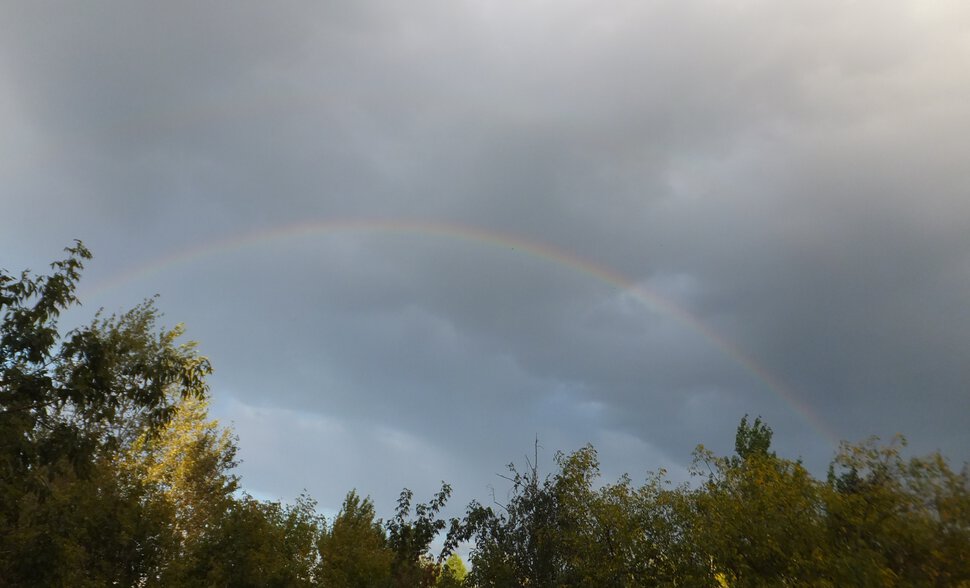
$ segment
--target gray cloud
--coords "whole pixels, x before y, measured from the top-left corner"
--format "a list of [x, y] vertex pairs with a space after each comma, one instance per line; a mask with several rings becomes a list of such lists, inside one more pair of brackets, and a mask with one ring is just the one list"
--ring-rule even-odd
[[215, 363], [216, 416], [237, 422], [247, 485], [258, 492], [292, 497], [305, 486], [331, 508], [351, 486], [389, 500], [402, 484], [430, 491], [440, 477], [456, 483], [463, 499], [481, 495], [503, 464], [528, 451], [536, 433], [549, 450], [598, 443], [608, 473], [669, 467], [680, 473], [697, 441], [728, 451], [737, 419], [746, 412], [763, 414], [775, 428], [780, 450], [822, 468], [833, 448], [780, 393], [704, 333], [623, 287], [530, 251], [432, 234], [350, 229], [260, 242], [232, 251], [216, 251], [115, 284], [114, 277], [174, 253], [254, 230], [344, 219], [418, 220], [473, 226], [558, 248], [665, 297], [769, 373], [839, 438], [906, 432], [917, 450], [941, 448], [957, 460], [968, 459], [970, 317], [963, 308], [970, 292], [970, 178], [962, 157], [970, 150], [970, 45], [965, 34], [970, 14], [960, 3], [711, 2], [401, 3], [373, 1], [311, 6], [298, 3], [134, 4], [14, 2], [0, 13], [0, 167], [4, 268], [41, 267], [75, 236], [93, 246], [88, 304], [120, 309], [156, 292], [170, 320], [183, 321]]

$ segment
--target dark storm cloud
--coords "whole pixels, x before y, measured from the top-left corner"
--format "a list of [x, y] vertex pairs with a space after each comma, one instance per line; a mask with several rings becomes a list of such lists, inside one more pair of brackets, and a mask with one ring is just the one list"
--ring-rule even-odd
[[[538, 242], [620, 274], [692, 313], [734, 351], [640, 297], [637, 290], [601, 280], [579, 268], [506, 246], [429, 235], [352, 231], [274, 241], [207, 255], [92, 295], [91, 304], [117, 308], [159, 291], [168, 318], [185, 322], [219, 369], [213, 381], [219, 417], [237, 421], [248, 485], [261, 492], [292, 496], [304, 485], [331, 507], [352, 485], [388, 499], [400, 484], [430, 491], [437, 478], [452, 480], [467, 497], [478, 494], [502, 464], [527, 451], [536, 433], [549, 450], [596, 442], [610, 472], [682, 465], [697, 441], [729, 450], [736, 419], [746, 412], [764, 414], [776, 430], [780, 449], [820, 467], [832, 447], [782, 396], [789, 393], [841, 438], [906, 432], [920, 450], [940, 447], [961, 461], [968, 457], [970, 290], [970, 177], [963, 160], [970, 134], [970, 14], [959, 3], [795, 2], [426, 2], [160, 4], [24, 2], [6, 5], [0, 20], [0, 89], [3, 267], [41, 266], [73, 237], [84, 237], [98, 256], [89, 271], [95, 283], [173, 252], [255, 229], [346, 218], [415, 219], [469, 225]], [[744, 353], [788, 388], [781, 391], [730, 356]]]

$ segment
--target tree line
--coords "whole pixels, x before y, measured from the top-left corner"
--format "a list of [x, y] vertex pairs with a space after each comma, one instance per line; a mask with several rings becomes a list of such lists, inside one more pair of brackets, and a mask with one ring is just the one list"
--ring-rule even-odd
[[[60, 312], [77, 304], [76, 287], [89, 251], [78, 241], [47, 275], [0, 273], [0, 586], [129, 586], [390, 587], [889, 586], [970, 586], [970, 473], [966, 464], [956, 471], [943, 456], [903, 457], [904, 440], [843, 443], [823, 480], [812, 476], [799, 461], [780, 457], [771, 450], [772, 429], [759, 419], [741, 419], [732, 456], [719, 456], [699, 445], [694, 454], [692, 482], [674, 486], [661, 469], [639, 484], [626, 475], [613, 482], [600, 481], [598, 455], [592, 445], [557, 455], [554, 471], [542, 476], [533, 462], [508, 468], [506, 497], [468, 504], [464, 517], [446, 518], [442, 513], [452, 489], [446, 484], [425, 503], [404, 489], [389, 520], [379, 519], [372, 500], [351, 490], [335, 518], [322, 517], [310, 497], [302, 496], [292, 504], [258, 500], [243, 492], [236, 473], [236, 438], [207, 415], [209, 363], [191, 343], [181, 343], [182, 328], [160, 329], [155, 305], [149, 300], [120, 315], [98, 316], [88, 325], [60, 334], [57, 321]], [[469, 546], [469, 567], [454, 552], [462, 544]]]

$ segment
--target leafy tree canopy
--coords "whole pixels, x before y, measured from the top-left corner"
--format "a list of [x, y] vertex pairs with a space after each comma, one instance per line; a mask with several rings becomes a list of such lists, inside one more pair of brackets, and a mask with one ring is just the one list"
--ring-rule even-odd
[[[257, 500], [242, 492], [235, 471], [237, 449], [234, 434], [209, 418], [206, 379], [212, 368], [192, 343], [182, 343], [183, 328], [162, 329], [152, 299], [120, 315], [97, 316], [90, 324], [61, 334], [56, 323], [61, 312], [77, 303], [75, 289], [89, 252], [77, 242], [46, 276], [0, 272], [0, 584], [7, 586], [223, 586], [368, 588], [733, 586], [970, 586], [970, 470], [954, 470], [942, 455], [906, 458], [902, 437], [883, 445], [876, 439], [841, 446], [824, 480], [813, 477], [798, 460], [784, 459], [771, 450], [773, 430], [759, 418], [739, 421], [733, 456], [720, 456], [699, 445], [694, 453], [693, 483], [673, 487], [661, 470], [637, 485], [628, 475], [610, 483], [600, 480], [599, 455], [592, 446], [556, 455], [554, 471], [541, 476], [535, 461], [509, 468], [506, 499], [471, 503], [463, 520], [443, 516], [452, 488], [446, 484], [425, 504], [405, 488], [390, 519], [378, 519], [373, 501], [350, 491], [336, 517], [328, 521], [316, 512], [316, 503], [304, 494], [292, 504]], [[470, 546], [470, 571], [453, 550], [467, 541]], [[444, 549], [434, 555], [432, 545], [443, 539]]]

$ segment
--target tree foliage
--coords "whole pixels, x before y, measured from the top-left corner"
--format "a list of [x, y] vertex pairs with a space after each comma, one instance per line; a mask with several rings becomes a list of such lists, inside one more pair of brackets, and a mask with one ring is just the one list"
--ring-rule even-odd
[[458, 554], [453, 552], [446, 559], [434, 588], [460, 588], [465, 585], [465, 580], [468, 574], [467, 568], [464, 562]]
[[431, 544], [442, 531], [449, 528], [453, 534], [458, 528], [458, 520], [447, 521], [439, 516], [451, 495], [451, 487], [443, 482], [440, 491], [428, 502], [414, 505], [412, 514], [413, 493], [406, 488], [400, 494], [394, 516], [386, 524], [388, 545], [394, 554], [392, 566], [393, 585], [397, 588], [416, 588], [433, 586], [440, 571], [441, 560], [451, 549], [452, 543], [447, 541], [443, 552], [436, 558], [431, 552]]
[[361, 499], [355, 491], [350, 491], [344, 501], [343, 506], [330, 527], [321, 535], [319, 543], [320, 561], [318, 565], [318, 577], [322, 585], [338, 588], [361, 588], [389, 586], [395, 554], [388, 544], [387, 538], [381, 523], [377, 518], [372, 501], [368, 498]]
[[559, 471], [541, 478], [532, 462], [523, 472], [511, 465], [509, 500], [486, 506], [473, 502], [464, 523], [465, 538], [472, 539], [471, 570], [466, 585], [481, 586], [970, 586], [970, 566], [965, 555], [970, 549], [970, 476], [966, 467], [956, 473], [941, 455], [903, 459], [899, 441], [883, 446], [875, 440], [842, 446], [825, 481], [814, 478], [798, 460], [786, 460], [770, 451], [771, 429], [758, 418], [751, 424], [745, 417], [738, 426], [735, 455], [719, 456], [699, 445], [692, 469], [696, 483], [672, 488], [660, 471], [637, 488], [626, 475], [613, 484], [598, 484], [598, 459], [592, 446], [555, 458]]
[[75, 243], [64, 260], [53, 263], [50, 276], [35, 276], [25, 271], [17, 278], [0, 271], [0, 530], [0, 576], [9, 584], [37, 585], [42, 584], [88, 585], [129, 584], [156, 571], [170, 534], [162, 508], [146, 498], [146, 485], [118, 473], [115, 460], [122, 448], [142, 434], [166, 425], [173, 413], [173, 398], [204, 397], [209, 363], [188, 344], [176, 345], [182, 329], [157, 330], [157, 312], [149, 301], [120, 316], [102, 318], [60, 336], [57, 321], [60, 313], [78, 302], [74, 291], [84, 263], [91, 255], [81, 243]]
[[[660, 470], [638, 485], [627, 475], [613, 482], [601, 481], [599, 456], [592, 446], [555, 456], [555, 471], [541, 476], [536, 458], [522, 467], [509, 465], [508, 494], [487, 504], [472, 501], [463, 520], [444, 518], [451, 488], [446, 484], [426, 503], [415, 503], [411, 491], [403, 490], [391, 517], [381, 521], [372, 500], [350, 491], [333, 520], [318, 515], [315, 502], [304, 494], [292, 504], [257, 500], [242, 492], [236, 474], [236, 437], [209, 417], [206, 378], [212, 368], [191, 343], [182, 343], [183, 328], [159, 328], [159, 315], [151, 299], [120, 315], [98, 316], [88, 325], [60, 334], [59, 313], [76, 304], [75, 289], [89, 252], [77, 242], [46, 276], [0, 274], [0, 584], [7, 586], [224, 586], [365, 588], [732, 586], [970, 586], [970, 470], [954, 470], [943, 456], [907, 457], [902, 437], [883, 445], [876, 439], [840, 446], [825, 479], [816, 479], [798, 460], [784, 459], [771, 450], [773, 430], [759, 418], [740, 420], [733, 455], [719, 456], [700, 445], [694, 452], [693, 482], [674, 487]], [[465, 541], [470, 549], [470, 571], [453, 550]]]

